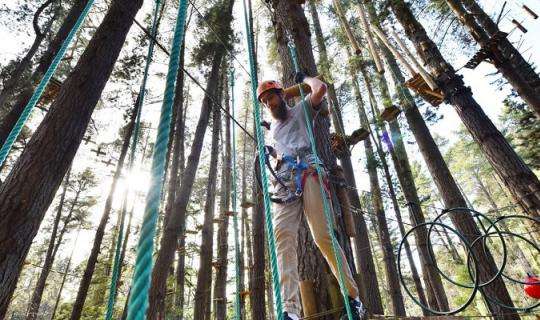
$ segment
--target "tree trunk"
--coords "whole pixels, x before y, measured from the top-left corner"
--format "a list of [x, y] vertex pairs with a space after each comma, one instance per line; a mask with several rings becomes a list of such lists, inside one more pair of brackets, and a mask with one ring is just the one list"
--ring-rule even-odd
[[[333, 82], [333, 78], [330, 72], [330, 63], [327, 52], [325, 41], [319, 19], [316, 6], [314, 0], [309, 0], [309, 8], [313, 22], [316, 39], [319, 50], [319, 63], [322, 75], [328, 84], [328, 100], [330, 107], [333, 123], [337, 134], [345, 137], [345, 133], [341, 111]], [[349, 153], [339, 158], [343, 171], [343, 175], [349, 188], [348, 192], [352, 207], [360, 209], [361, 206], [354, 176], [353, 167]], [[349, 263], [351, 266], [351, 270], [357, 270], [353, 263], [352, 250], [349, 256]], [[369, 249], [362, 257], [369, 261], [371, 252], [370, 254]], [[362, 217], [357, 217], [357, 223], [366, 225]], [[366, 273], [360, 277], [363, 278], [373, 276], [372, 274]], [[374, 295], [374, 300], [379, 299], [377, 292], [372, 291]], [[363, 302], [366, 296], [360, 289]], [[355, 238], [366, 237], [357, 234]], [[370, 241], [366, 238], [359, 241]], [[350, 245], [347, 245], [347, 249], [350, 250]], [[364, 278], [363, 283], [368, 282]], [[370, 282], [377, 281], [376, 280], [369, 280]]]
[[[367, 161], [367, 166], [370, 182], [371, 198], [377, 220], [377, 224], [379, 238], [384, 261], [387, 283], [392, 302], [393, 311], [395, 316], [405, 316], [405, 309], [398, 276], [395, 259], [385, 214], [384, 206], [377, 171], [377, 161], [374, 154], [371, 139], [376, 137], [371, 137], [364, 140], [364, 146], [366, 151]], [[369, 128], [369, 121], [366, 113], [362, 105], [359, 105], [358, 108], [361, 120], [363, 126]], [[382, 160], [383, 155], [379, 154]]]
[[516, 202], [533, 217], [540, 217], [540, 183], [535, 175], [526, 165], [487, 116], [473, 97], [470, 89], [466, 87], [461, 78], [446, 61], [436, 46], [427, 35], [423, 27], [416, 19], [404, 1], [400, 0], [392, 2], [391, 6], [398, 20], [404, 28], [405, 32], [414, 44], [421, 59], [431, 70], [434, 75], [448, 102], [454, 106], [456, 111], [488, 160], [503, 182], [512, 194]]
[[[462, 81], [458, 78], [452, 67], [448, 65], [434, 44], [429, 38], [406, 4], [401, 0], [391, 2], [391, 7], [396, 17], [403, 26], [408, 36], [414, 43], [420, 56], [433, 70], [438, 77], [444, 73], [454, 81], [454, 85], [448, 87], [447, 82], [441, 81], [442, 88], [450, 102], [454, 105], [461, 118], [477, 142], [481, 142], [480, 147], [495, 168], [501, 178], [512, 191], [523, 189], [528, 183], [523, 184], [515, 179], [515, 174], [521, 170], [523, 181], [534, 179], [538, 185], [536, 178], [514, 152], [472, 97], [470, 90], [466, 89]], [[417, 140], [430, 172], [447, 208], [466, 207], [466, 203], [446, 165], [417, 108], [411, 102], [413, 98], [404, 100], [407, 119]], [[472, 217], [467, 214], [456, 212], [451, 216], [452, 221], [458, 230], [471, 242], [480, 235], [479, 231]], [[479, 264], [480, 279], [486, 280], [495, 273], [496, 266], [492, 256], [487, 250], [481, 250], [479, 245], [472, 249], [478, 260], [484, 262]], [[496, 297], [503, 303], [514, 306], [502, 279], [498, 279], [488, 286], [484, 287], [483, 293], [492, 297]], [[488, 302], [490, 312], [496, 314], [507, 313], [507, 310], [491, 302]], [[508, 170], [508, 180], [499, 170]], [[518, 319], [518, 315], [507, 315], [507, 319]], [[407, 90], [402, 91], [408, 95]], [[397, 71], [393, 76], [398, 76]], [[398, 77], [398, 83], [402, 83]]]
[[70, 318], [72, 320], [80, 319], [88, 291], [96, 265], [101, 248], [102, 243], [111, 211], [117, 184], [122, 174], [125, 160], [128, 152], [131, 139], [134, 130], [139, 104], [139, 96], [134, 104], [130, 117], [129, 122], [120, 152], [120, 156], [115, 171], [108, 196], [106, 200], [104, 208], [94, 239], [93, 246], [91, 251], [81, 280]]
[[[377, 132], [377, 138], [378, 142], [375, 146], [385, 174], [385, 179], [388, 186], [388, 192], [393, 204], [394, 209], [399, 230], [402, 237], [404, 237], [406, 233], [403, 222], [400, 209], [389, 168], [384, 151], [382, 150], [382, 143], [379, 135]], [[407, 240], [403, 243], [411, 271], [411, 274], [418, 296], [419, 301], [424, 305], [428, 305], [421, 281], [412, 253], [409, 242]], [[422, 309], [424, 316], [428, 316], [429, 314], [426, 310]]]
[[[514, 239], [510, 239], [508, 242], [510, 247], [510, 252], [515, 254], [518, 258], [519, 262], [522, 266], [525, 271], [532, 274], [533, 269], [521, 248], [515, 243]], [[490, 205], [491, 209], [496, 213], [500, 210], [496, 202], [488, 188], [482, 180], [478, 173], [474, 173], [473, 176], [477, 183], [479, 188], [484, 195]], [[509, 232], [508, 226], [506, 224], [504, 220], [499, 222], [501, 229], [505, 232]]]
[[517, 92], [520, 96], [535, 112], [537, 117], [540, 118], [540, 78], [531, 65], [525, 60], [521, 54], [506, 37], [499, 42], [494, 46], [490, 45], [490, 38], [500, 31], [497, 25], [474, 0], [446, 0], [446, 2], [453, 11], [463, 25], [467, 28], [474, 39], [481, 47], [490, 50], [493, 56], [490, 59], [495, 67], [504, 77]]
[[210, 166], [208, 174], [207, 190], [204, 211], [204, 221], [202, 229], [202, 238], [200, 248], [199, 268], [198, 273], [194, 301], [194, 320], [205, 320], [207, 311], [212, 306], [208, 304], [208, 296], [211, 296], [212, 273], [213, 261], [213, 230], [214, 208], [216, 188], [217, 172], [217, 168], [219, 157], [219, 142], [221, 122], [220, 109], [214, 105], [213, 112], [212, 145], [211, 150]]
[[[380, 294], [376, 268], [374, 264], [374, 256], [371, 248], [369, 236], [369, 231], [362, 212], [357, 212], [355, 216], [355, 223], [357, 227], [357, 237], [355, 237], [355, 245], [358, 261], [359, 271], [358, 275], [360, 279], [359, 283], [361, 291], [364, 292], [363, 300], [367, 307], [370, 313], [377, 314], [384, 314], [384, 311]], [[360, 92], [358, 85], [358, 80], [356, 74], [352, 71], [352, 85], [358, 110], [363, 109], [364, 104]], [[351, 198], [351, 202], [360, 204], [360, 199], [358, 196], [356, 199]]]
[[[240, 263], [241, 277], [240, 283], [241, 289], [243, 293], [246, 289], [245, 279], [246, 269], [247, 268], [249, 276], [253, 261], [252, 256], [251, 234], [249, 226], [247, 208], [242, 205], [241, 214], [241, 225], [242, 223], [241, 234], [242, 239], [241, 246]], [[247, 176], [249, 171], [245, 171], [248, 163], [247, 154], [247, 136], [244, 132], [242, 136], [242, 166], [241, 173], [242, 171], [241, 190], [241, 203], [244, 204], [247, 200]], [[245, 308], [246, 303], [245, 295], [241, 297], [241, 316], [240, 320], [246, 319], [246, 313]], [[243, 126], [247, 128], [249, 109], [249, 104], [246, 104], [245, 110]], [[245, 252], [247, 252], [247, 266], [245, 260]]]
[[[265, 239], [264, 218], [264, 206], [262, 192], [258, 192], [260, 188], [256, 185], [257, 181], [253, 181], [254, 187], [252, 197], [255, 201], [255, 205], [252, 209], [252, 234], [253, 256], [253, 262], [249, 269], [250, 270], [249, 277], [251, 316], [251, 320], [267, 320], [265, 304], [265, 282], [263, 277], [265, 270], [265, 245], [263, 239]], [[253, 165], [258, 166], [258, 162]]]
[[[230, 119], [225, 116], [225, 133], [224, 137], [225, 153], [223, 158], [221, 178], [218, 231], [217, 236], [217, 262], [216, 275], [214, 289], [215, 313], [215, 320], [226, 320], [227, 307], [226, 288], [228, 262], [228, 226], [229, 224], [227, 212], [230, 207], [232, 169], [231, 154], [231, 144]], [[230, 109], [229, 104], [229, 94], [227, 82], [227, 74], [224, 70], [222, 82], [224, 99], [222, 100], [228, 113]]]
[[[168, 188], [166, 211], [166, 220], [176, 211], [174, 205], [178, 183], [181, 178], [184, 165], [185, 121], [184, 86], [185, 72], [179, 71], [177, 77], [174, 103], [176, 111], [175, 125], [175, 134], [173, 140], [172, 162]], [[176, 269], [176, 281], [174, 305], [175, 305], [175, 320], [183, 320], [184, 285], [185, 243], [185, 221], [183, 221], [179, 230], [178, 235], [179, 236], [177, 250], [178, 259]], [[185, 42], [183, 42], [181, 52], [180, 61], [179, 65], [183, 69], [185, 56]]]
[[59, 223], [61, 219], [68, 185], [71, 173], [71, 166], [66, 175], [64, 182], [64, 188], [59, 201], [57, 212], [54, 220], [48, 247], [42, 269], [34, 290], [27, 313], [27, 320], [33, 320], [37, 318], [43, 292], [45, 288], [47, 278], [53, 264], [55, 256], [55, 251], [56, 243], [60, 243], [61, 241], [57, 241]]
[[[173, 260], [177, 247], [179, 232], [184, 222], [188, 203], [190, 198], [203, 144], [205, 132], [209, 122], [210, 110], [218, 107], [213, 105], [209, 96], [205, 95], [202, 104], [199, 118], [195, 132], [190, 154], [187, 163], [174, 204], [176, 208], [164, 227], [160, 248], [157, 255], [152, 275], [152, 283], [149, 297], [150, 301], [147, 315], [149, 319], [159, 319], [164, 316], [165, 309], [164, 302], [166, 291], [166, 282], [168, 274], [168, 270]], [[214, 53], [211, 71], [208, 76], [208, 81], [206, 86], [206, 90], [210, 95], [215, 96], [216, 91], [219, 80], [220, 68], [224, 53], [221, 48]]]
[[[0, 145], [4, 145], [3, 144], [17, 121], [33, 93], [35, 84], [39, 82], [48, 68], [76, 21], [89, 0], [77, 0], [69, 11], [60, 28], [50, 43], [46, 51], [41, 57], [35, 70], [32, 74], [29, 81], [21, 91], [16, 102], [10, 110], [10, 111], [2, 120], [0, 127]], [[0, 108], [2, 104], [0, 103]]]
[[[72, 249], [71, 253], [63, 273], [61, 282], [60, 287], [58, 291], [53, 309], [51, 313], [51, 320], [54, 320], [57, 308], [58, 308], [61, 297], [62, 292], [65, 284], [66, 279], [68, 275], [72, 260], [75, 249], [75, 245]], [[77, 239], [74, 243], [76, 244]], [[77, 238], [78, 240], [78, 234], [77, 236], [76, 240]]]
[[33, 18], [33, 25], [35, 36], [34, 40], [28, 51], [15, 68], [8, 78], [4, 83], [2, 90], [0, 93], [0, 110], [2, 110], [5, 102], [11, 97], [16, 90], [18, 85], [22, 78], [23, 73], [29, 69], [33, 58], [49, 31], [56, 17], [56, 14], [47, 22], [43, 31], [39, 28], [39, 19], [43, 11], [56, 0], [46, 0], [36, 11]]
[[[435, 267], [433, 260], [429, 258], [429, 247], [427, 243], [427, 228], [419, 228], [415, 234], [416, 242], [419, 249], [419, 255], [421, 262], [422, 272], [426, 285], [429, 283], [428, 297], [431, 306], [440, 310], [448, 310], [448, 304], [440, 276]], [[410, 202], [418, 204], [419, 202], [414, 183], [409, 180], [399, 165], [399, 161], [394, 151], [390, 150], [394, 164], [405, 198]], [[360, 69], [364, 79], [370, 100], [371, 108], [374, 115], [376, 125], [378, 126], [378, 107], [374, 106], [375, 100], [370, 78], [363, 64]], [[424, 217], [420, 207], [416, 205], [414, 207], [409, 205], [409, 212], [414, 225], [420, 224], [424, 222]], [[435, 306], [431, 302], [436, 302]], [[404, 183], [410, 183], [405, 186]], [[410, 178], [412, 176], [409, 171]]]
[[[288, 40], [286, 34], [290, 33], [297, 50], [300, 68], [309, 75], [314, 76], [318, 74], [311, 43], [309, 26], [301, 6], [295, 2], [280, 0], [272, 0], [275, 35], [283, 73], [282, 82], [285, 86], [294, 85], [293, 77], [295, 72], [287, 45]], [[307, 237], [309, 230], [305, 223], [301, 222], [299, 229], [299, 275], [301, 280], [313, 280], [315, 295], [318, 299], [317, 305], [321, 311], [331, 309], [330, 301], [327, 297], [328, 287], [326, 280], [326, 272], [323, 267], [327, 264], [311, 239]], [[337, 160], [331, 149], [330, 138], [330, 119], [326, 116], [319, 116], [314, 119], [313, 129], [318, 155], [330, 173], [336, 172], [337, 166]], [[338, 237], [341, 241], [341, 245], [348, 258], [347, 262], [351, 262], [350, 240], [343, 237]], [[326, 105], [324, 101], [320, 108], [326, 109]], [[342, 225], [342, 219], [338, 219], [338, 226]], [[340, 213], [338, 205], [336, 213]]]
[[[12, 295], [25, 258], [33, 238], [37, 232], [43, 216], [71, 163], [85, 132], [95, 106], [108, 79], [136, 13], [142, 4], [141, 0], [133, 1], [117, 0], [112, 3], [107, 14], [88, 45], [70, 76], [66, 79], [57, 99], [34, 134], [28, 145], [14, 166], [12, 171], [0, 188], [0, 218], [4, 222], [0, 228], [0, 318], [4, 317], [9, 302]], [[36, 155], [48, 161], [37, 161]]]

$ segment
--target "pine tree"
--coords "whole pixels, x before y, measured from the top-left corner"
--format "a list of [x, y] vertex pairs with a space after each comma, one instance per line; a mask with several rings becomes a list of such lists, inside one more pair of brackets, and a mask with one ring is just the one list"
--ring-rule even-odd
[[391, 2], [391, 8], [396, 18], [403, 27], [406, 34], [416, 47], [418, 54], [432, 72], [447, 101], [452, 104], [463, 122], [473, 137], [479, 144], [484, 154], [513, 196], [516, 202], [533, 217], [538, 217], [540, 213], [540, 199], [536, 192], [540, 187], [540, 183], [535, 175], [525, 164], [486, 115], [473, 97], [470, 89], [466, 88], [462, 79], [456, 73], [453, 67], [449, 65], [433, 42], [428, 36], [424, 28], [416, 19], [407, 4], [401, 0]]
[[[397, 19], [404, 28], [408, 37], [413, 40], [419, 55], [427, 64], [439, 79], [440, 86], [446, 97], [455, 108], [464, 123], [476, 141], [480, 142], [482, 151], [486, 154], [491, 164], [502, 178], [508, 178], [505, 182], [514, 195], [519, 194], [530, 193], [529, 184], [538, 185], [538, 181], [532, 172], [525, 165], [522, 160], [518, 157], [472, 97], [470, 90], [465, 87], [461, 79], [456, 75], [454, 70], [444, 59], [436, 46], [427, 35], [425, 29], [416, 19], [406, 4], [402, 0], [392, 1], [390, 6]], [[463, 214], [452, 215], [452, 220], [461, 232], [469, 237], [480, 234], [473, 220], [464, 218]], [[498, 279], [484, 289], [485, 294], [495, 296], [509, 305], [513, 305], [502, 280]], [[487, 280], [486, 276], [492, 275], [495, 265], [491, 255], [481, 250], [473, 250], [484, 263], [479, 264], [482, 279]], [[450, 192], [458, 188], [457, 186], [446, 193], [441, 192], [447, 206], [452, 208], [457, 201], [461, 205], [466, 205], [462, 200], [461, 194], [457, 192], [456, 197], [451, 197]], [[445, 182], [441, 184], [432, 168], [429, 168], [440, 191], [445, 183], [456, 184], [447, 178], [452, 176], [446, 169]], [[497, 305], [488, 302], [491, 313], [506, 312]], [[518, 182], [507, 175], [513, 174], [520, 172], [522, 178]], [[432, 162], [428, 161], [428, 167], [433, 166], [437, 161], [440, 165], [442, 161], [436, 158]], [[447, 166], [443, 165], [438, 167], [444, 173]], [[531, 214], [536, 210], [533, 203]], [[489, 135], [489, 139], [483, 139]], [[522, 201], [518, 198], [518, 203]]]
[[[200, 52], [206, 52], [206, 57], [202, 57], [198, 61], [211, 61], [211, 66], [206, 87], [206, 93], [202, 102], [199, 120], [197, 124], [191, 150], [175, 201], [177, 209], [164, 226], [160, 249], [157, 255], [152, 276], [152, 283], [150, 291], [150, 307], [147, 313], [149, 319], [155, 319], [164, 314], [165, 286], [169, 267], [174, 259], [174, 254], [177, 248], [178, 232], [185, 218], [186, 211], [196, 174], [205, 133], [209, 121], [210, 109], [219, 107], [214, 103], [216, 94], [220, 71], [226, 48], [216, 40], [212, 41], [207, 37], [210, 41]], [[226, 37], [230, 42], [230, 28], [233, 0], [218, 3], [221, 9], [216, 9], [220, 14], [220, 27], [223, 31], [221, 35]]]
[[1, 120], [0, 127], [0, 145], [4, 143], [7, 137], [20, 116], [23, 110], [33, 93], [35, 84], [39, 82], [48, 68], [67, 36], [89, 0], [76, 0], [69, 12], [68, 12], [55, 36], [51, 41], [47, 49], [40, 58], [36, 68], [33, 72], [30, 78], [30, 82], [25, 84], [8, 114]]
[[[143, 1], [116, 0], [112, 4], [101, 24], [92, 38], [73, 71], [63, 85], [59, 95], [7, 178], [0, 188], [0, 217], [4, 222], [0, 228], [0, 311], [0, 317], [4, 317], [24, 260], [44, 214], [70, 165], [86, 130], [90, 118], [122, 47], [134, 17]], [[42, 161], [34, 156], [37, 154], [49, 161]]]
[[[214, 286], [215, 318], [218, 320], [226, 320], [227, 306], [226, 288], [228, 264], [228, 231], [229, 221], [227, 211], [230, 211], [231, 193], [232, 166], [231, 157], [231, 120], [226, 116], [224, 129], [225, 133], [223, 142], [225, 151], [223, 156], [221, 178], [220, 195], [218, 224], [218, 228], [216, 240], [217, 248], [216, 271], [216, 277]], [[230, 111], [229, 102], [229, 94], [227, 82], [227, 73], [223, 71], [223, 92], [225, 109], [227, 113]], [[226, 70], [225, 66], [223, 69]]]
[[512, 44], [506, 36], [493, 47], [490, 42], [493, 36], [500, 32], [498, 26], [491, 18], [478, 4], [476, 0], [445, 0], [448, 5], [453, 11], [460, 21], [468, 30], [481, 47], [492, 51], [492, 60], [495, 67], [508, 81], [524, 101], [526, 101], [530, 108], [535, 111], [537, 117], [540, 117], [540, 78], [530, 63], [526, 61], [519, 51]]
[[31, 68], [32, 59], [38, 51], [43, 41], [50, 31], [52, 26], [58, 15], [58, 8], [54, 9], [54, 13], [52, 17], [47, 20], [42, 29], [40, 26], [40, 19], [45, 10], [53, 4], [56, 0], [47, 0], [37, 8], [34, 14], [32, 24], [35, 35], [33, 43], [24, 56], [18, 63], [8, 79], [4, 81], [2, 89], [0, 93], [0, 110], [2, 110], [6, 101], [13, 95], [19, 85], [19, 83], [22, 79], [23, 73]]
[[71, 320], [75, 320], [80, 318], [96, 265], [101, 248], [102, 243], [111, 211], [117, 185], [124, 169], [124, 165], [135, 126], [138, 110], [140, 108], [139, 97], [136, 100], [131, 110], [129, 117], [129, 121], [127, 125], [127, 129], [123, 138], [120, 154], [112, 180], [110, 189], [107, 197], [102, 215], [96, 231], [92, 248], [77, 293], [71, 316]]

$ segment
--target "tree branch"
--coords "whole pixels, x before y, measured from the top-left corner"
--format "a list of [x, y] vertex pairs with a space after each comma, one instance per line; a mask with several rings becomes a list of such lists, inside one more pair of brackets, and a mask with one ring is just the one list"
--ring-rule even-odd
[[40, 17], [42, 12], [49, 6], [57, 0], [48, 0], [40, 6], [35, 13], [33, 19], [33, 25], [34, 31], [37, 37], [41, 37], [44, 35], [43, 34], [39, 26], [39, 19]]

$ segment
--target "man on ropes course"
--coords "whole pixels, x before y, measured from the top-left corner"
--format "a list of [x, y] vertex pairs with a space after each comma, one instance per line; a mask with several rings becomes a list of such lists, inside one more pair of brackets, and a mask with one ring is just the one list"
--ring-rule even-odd
[[[298, 264], [297, 254], [298, 232], [302, 211], [305, 215], [313, 238], [329, 265], [335, 277], [338, 278], [338, 267], [332, 247], [332, 241], [327, 228], [319, 182], [314, 166], [319, 159], [312, 154], [301, 101], [292, 107], [288, 106], [284, 98], [284, 91], [280, 84], [272, 79], [261, 83], [256, 91], [259, 101], [268, 107], [274, 119], [270, 129], [273, 147], [268, 147], [268, 153], [277, 159], [273, 183], [274, 187], [272, 201], [276, 203], [273, 222], [284, 312], [284, 320], [299, 320], [300, 310]], [[320, 112], [320, 105], [325, 96], [327, 88], [324, 82], [299, 72], [295, 77], [296, 83], [309, 85], [311, 92], [304, 98], [311, 114]], [[349, 302], [354, 319], [363, 319], [367, 313], [359, 298], [359, 292], [343, 251], [339, 248], [343, 269], [344, 281], [349, 293]], [[328, 183], [324, 176], [326, 196], [330, 202]], [[346, 312], [341, 319], [348, 319]]]

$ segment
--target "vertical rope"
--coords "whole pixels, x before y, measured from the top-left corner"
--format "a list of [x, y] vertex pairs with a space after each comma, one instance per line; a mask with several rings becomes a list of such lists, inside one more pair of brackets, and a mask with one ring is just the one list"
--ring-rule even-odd
[[[238, 221], [237, 204], [237, 187], [236, 154], [235, 127], [233, 124], [232, 129], [232, 191], [231, 195], [232, 209], [234, 213], [233, 218], [235, 249], [235, 259], [236, 263], [235, 268], [236, 279], [235, 308], [235, 320], [241, 320], [240, 296], [241, 286], [240, 251]], [[231, 101], [231, 110], [232, 118], [235, 119], [235, 108], [234, 87], [235, 81], [234, 69], [231, 68], [230, 73]]]
[[153, 264], [152, 257], [161, 195], [163, 184], [165, 166], [170, 130], [176, 79], [179, 67], [181, 45], [183, 40], [188, 0], [180, 0], [168, 69], [165, 92], [153, 155], [150, 187], [148, 192], [142, 226], [137, 249], [137, 255], [132, 283], [132, 289], [128, 307], [128, 320], [143, 320], [148, 306], [148, 292], [150, 288]]
[[[344, 277], [342, 269], [343, 267], [343, 262], [339, 253], [340, 252], [340, 248], [333, 230], [334, 230], [334, 226], [333, 219], [330, 212], [330, 205], [324, 189], [323, 170], [319, 164], [314, 135], [313, 130], [305, 100], [305, 94], [301, 86], [299, 86], [304, 114], [306, 121], [306, 127], [310, 141], [312, 154], [316, 157], [315, 166], [320, 187], [321, 196], [323, 200], [323, 205], [325, 217], [326, 219], [328, 232], [331, 238], [333, 250], [337, 264], [338, 274], [338, 280], [343, 298], [347, 314], [349, 320], [353, 320], [351, 309], [349, 302], [349, 295], [347, 287], [345, 285]], [[288, 46], [293, 64], [296, 72], [300, 71], [296, 49], [292, 42], [289, 38]]]
[[[153, 20], [151, 32], [152, 37], [151, 37], [146, 58], [146, 62], [143, 77], [139, 91], [139, 95], [137, 99], [138, 104], [135, 112], [137, 112], [135, 126], [132, 135], [132, 142], [130, 152], [130, 158], [128, 170], [128, 175], [132, 172], [134, 163], [136, 148], [137, 148], [139, 131], [140, 131], [141, 113], [144, 102], [145, 91], [148, 78], [149, 68], [152, 62], [155, 43], [154, 39], [157, 33], [159, 16], [159, 9], [161, 5], [161, 0], [155, 0], [155, 6], [153, 14]], [[120, 222], [116, 245], [113, 269], [109, 291], [109, 295], [105, 319], [108, 320], [112, 319], [114, 311], [120, 266], [121, 250], [123, 242], [124, 227], [125, 221], [125, 216], [127, 209], [127, 200], [130, 188], [128, 188], [124, 193]]]
[[283, 320], [283, 312], [282, 299], [280, 289], [280, 280], [277, 262], [277, 257], [275, 243], [275, 237], [273, 229], [271, 213], [271, 206], [270, 197], [268, 189], [268, 179], [265, 167], [265, 153], [264, 149], [265, 145], [263, 131], [261, 127], [260, 106], [256, 95], [257, 87], [257, 70], [255, 64], [253, 30], [250, 26], [246, 1], [244, 0], [244, 17], [250, 67], [252, 96], [253, 104], [253, 112], [256, 132], [256, 136], [262, 188], [265, 214], [265, 228], [268, 245], [270, 260], [270, 265], [275, 302], [275, 311], [277, 315], [276, 319]]
[[89, 0], [71, 30], [68, 34], [50, 65], [24, 109], [19, 118], [0, 149], [0, 167], [4, 162], [12, 147], [30, 116], [33, 109], [39, 101], [50, 80], [54, 74], [65, 54], [71, 42], [83, 23], [93, 5], [94, 0]]

